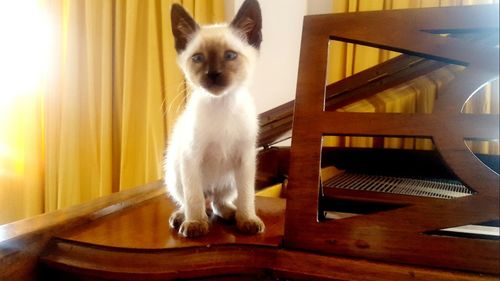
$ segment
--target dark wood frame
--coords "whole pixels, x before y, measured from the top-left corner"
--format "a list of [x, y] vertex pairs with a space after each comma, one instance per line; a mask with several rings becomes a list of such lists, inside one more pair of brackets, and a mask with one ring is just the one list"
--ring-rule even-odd
[[260, 280], [368, 280], [449, 281], [464, 281], [468, 280], [491, 281], [497, 279], [492, 276], [460, 272], [443, 271], [420, 267], [395, 265], [363, 260], [356, 260], [340, 257], [327, 257], [308, 252], [280, 249], [258, 245], [216, 245], [212, 247], [184, 248], [150, 251], [136, 251], [132, 249], [115, 250], [111, 248], [85, 245], [63, 240], [55, 240], [49, 247], [49, 255], [43, 257], [44, 264], [51, 267], [47, 269], [46, 275], [53, 278], [57, 276], [61, 280], [74, 280], [80, 276], [86, 276], [87, 281], [108, 280]]
[[[500, 274], [500, 243], [496, 241], [425, 235], [429, 231], [499, 219], [499, 176], [489, 169], [472, 154], [464, 143], [464, 139], [498, 139], [499, 115], [462, 114], [461, 109], [468, 97], [484, 84], [498, 76], [498, 49], [468, 42], [454, 38], [438, 36], [430, 33], [487, 29], [498, 29], [498, 6], [470, 6], [434, 9], [399, 10], [305, 17], [304, 23], [295, 106], [290, 164], [284, 244], [286, 248], [299, 249], [343, 256], [359, 257], [386, 261]], [[322, 135], [338, 135], [431, 137], [445, 163], [460, 179], [464, 184], [476, 191], [475, 195], [453, 200], [428, 201], [389, 211], [334, 221], [318, 222], [318, 214], [320, 186], [319, 177]], [[467, 66], [453, 82], [442, 90], [432, 114], [349, 113], [325, 111], [325, 84], [328, 44], [331, 39], [371, 46], [444, 62]]]

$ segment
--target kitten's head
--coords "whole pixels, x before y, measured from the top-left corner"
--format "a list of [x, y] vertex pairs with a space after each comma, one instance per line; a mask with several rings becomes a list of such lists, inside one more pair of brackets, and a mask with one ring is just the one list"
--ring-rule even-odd
[[241, 7], [232, 22], [228, 25], [216, 25], [200, 27], [188, 13], [178, 4], [173, 5], [171, 11], [172, 29], [175, 40], [175, 46], [178, 56], [178, 62], [190, 84], [195, 87], [201, 87], [211, 94], [217, 96], [221, 95], [234, 89], [245, 85], [250, 78], [262, 39], [261, 30], [262, 22], [260, 8], [257, 0], [246, 0]]

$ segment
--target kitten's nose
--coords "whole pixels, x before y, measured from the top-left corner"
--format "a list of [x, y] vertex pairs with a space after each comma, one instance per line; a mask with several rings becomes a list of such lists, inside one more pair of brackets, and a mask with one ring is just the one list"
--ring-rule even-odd
[[216, 82], [218, 80], [222, 73], [220, 72], [214, 71], [212, 71], [207, 73], [207, 77], [213, 82]]

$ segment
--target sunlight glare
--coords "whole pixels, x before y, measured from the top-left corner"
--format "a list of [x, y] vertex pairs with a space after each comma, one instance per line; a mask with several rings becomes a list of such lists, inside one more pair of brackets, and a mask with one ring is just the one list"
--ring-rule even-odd
[[50, 26], [47, 14], [43, 10], [40, 0], [18, 0], [14, 1], [0, 0], [0, 37], [3, 41], [0, 45], [0, 108], [9, 106], [17, 96], [30, 95], [35, 94], [43, 76], [47, 74], [50, 61], [50, 45], [52, 41]]
[[26, 144], [35, 139], [36, 129], [41, 122], [34, 110], [38, 101], [42, 99], [42, 95], [46, 90], [43, 86], [49, 74], [51, 58], [52, 31], [48, 15], [42, 5], [42, 0], [0, 0], [0, 36], [1, 40], [0, 47], [0, 184], [4, 184], [14, 175], [22, 174], [26, 160]]

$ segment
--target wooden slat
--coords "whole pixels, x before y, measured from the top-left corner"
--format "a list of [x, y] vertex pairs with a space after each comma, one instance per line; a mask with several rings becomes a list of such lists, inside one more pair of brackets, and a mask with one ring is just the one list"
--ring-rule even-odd
[[[412, 59], [404, 60], [405, 64], [386, 67], [377, 68], [376, 74], [380, 72], [380, 77], [376, 78], [352, 76], [340, 81], [343, 83], [335, 83], [326, 87], [327, 96], [326, 105], [326, 110], [331, 111], [341, 107], [358, 101], [364, 99], [391, 88], [409, 81], [438, 69], [446, 65], [445, 63], [413, 57], [413, 56], [402, 55], [401, 57], [408, 57]], [[344, 89], [347, 85], [350, 88]], [[381, 72], [387, 68], [386, 72]]]

